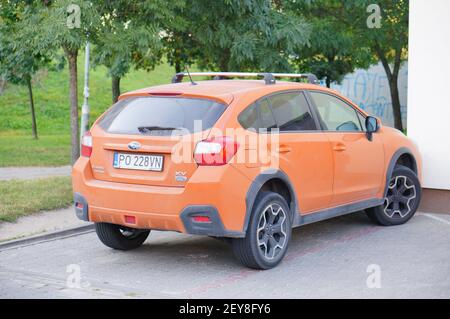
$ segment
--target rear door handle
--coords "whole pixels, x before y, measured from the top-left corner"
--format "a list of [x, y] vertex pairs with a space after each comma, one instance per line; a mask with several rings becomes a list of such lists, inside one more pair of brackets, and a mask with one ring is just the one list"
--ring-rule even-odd
[[341, 143], [337, 143], [333, 148], [334, 151], [345, 151], [346, 149], [346, 148], [345, 144]]

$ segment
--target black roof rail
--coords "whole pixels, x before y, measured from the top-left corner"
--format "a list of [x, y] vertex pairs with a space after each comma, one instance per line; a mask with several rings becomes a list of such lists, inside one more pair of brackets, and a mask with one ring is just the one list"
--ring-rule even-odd
[[[214, 80], [236, 77], [255, 77], [260, 78], [262, 77], [267, 85], [274, 84], [276, 83], [276, 78], [303, 78], [307, 79], [309, 83], [318, 84], [319, 82], [317, 78], [314, 74], [308, 73], [301, 74], [295, 73], [261, 73], [239, 72], [191, 72], [190, 75], [193, 76], [209, 76], [214, 78]], [[172, 79], [172, 83], [179, 83], [183, 81], [184, 76], [188, 76], [188, 73], [181, 72], [175, 74]]]

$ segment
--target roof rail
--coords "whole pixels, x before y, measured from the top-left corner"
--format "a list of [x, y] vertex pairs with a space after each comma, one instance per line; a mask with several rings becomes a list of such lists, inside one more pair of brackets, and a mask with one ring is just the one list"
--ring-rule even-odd
[[[301, 74], [289, 73], [261, 73], [239, 72], [190, 72], [190, 76], [209, 76], [214, 77], [214, 80], [236, 77], [252, 77], [263, 78], [266, 84], [276, 84], [276, 78], [303, 78], [307, 79], [309, 83], [315, 84], [319, 83], [318, 79], [314, 74], [308, 73]], [[188, 73], [181, 72], [174, 75], [172, 79], [172, 83], [179, 83], [183, 81], [184, 76], [188, 76]]]

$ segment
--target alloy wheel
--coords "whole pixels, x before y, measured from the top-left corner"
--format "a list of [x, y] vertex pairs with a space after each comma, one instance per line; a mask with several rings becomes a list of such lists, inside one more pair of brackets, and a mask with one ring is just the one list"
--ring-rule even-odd
[[257, 236], [257, 245], [264, 258], [271, 260], [278, 256], [284, 250], [287, 240], [286, 218], [288, 218], [286, 213], [280, 205], [273, 203], [266, 207], [264, 211], [261, 215], [258, 223]]
[[396, 176], [391, 179], [385, 199], [384, 206], [384, 214], [390, 218], [402, 218], [406, 216], [411, 212], [415, 202], [417, 195], [416, 188], [414, 184], [408, 177], [404, 176]]

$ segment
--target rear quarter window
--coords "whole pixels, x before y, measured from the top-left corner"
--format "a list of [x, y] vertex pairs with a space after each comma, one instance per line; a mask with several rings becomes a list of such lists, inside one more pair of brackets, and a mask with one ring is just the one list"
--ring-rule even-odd
[[218, 102], [206, 99], [171, 97], [134, 97], [119, 101], [109, 109], [99, 123], [100, 126], [109, 133], [128, 134], [164, 135], [194, 133], [211, 128], [216, 122], [225, 110], [226, 106]]

